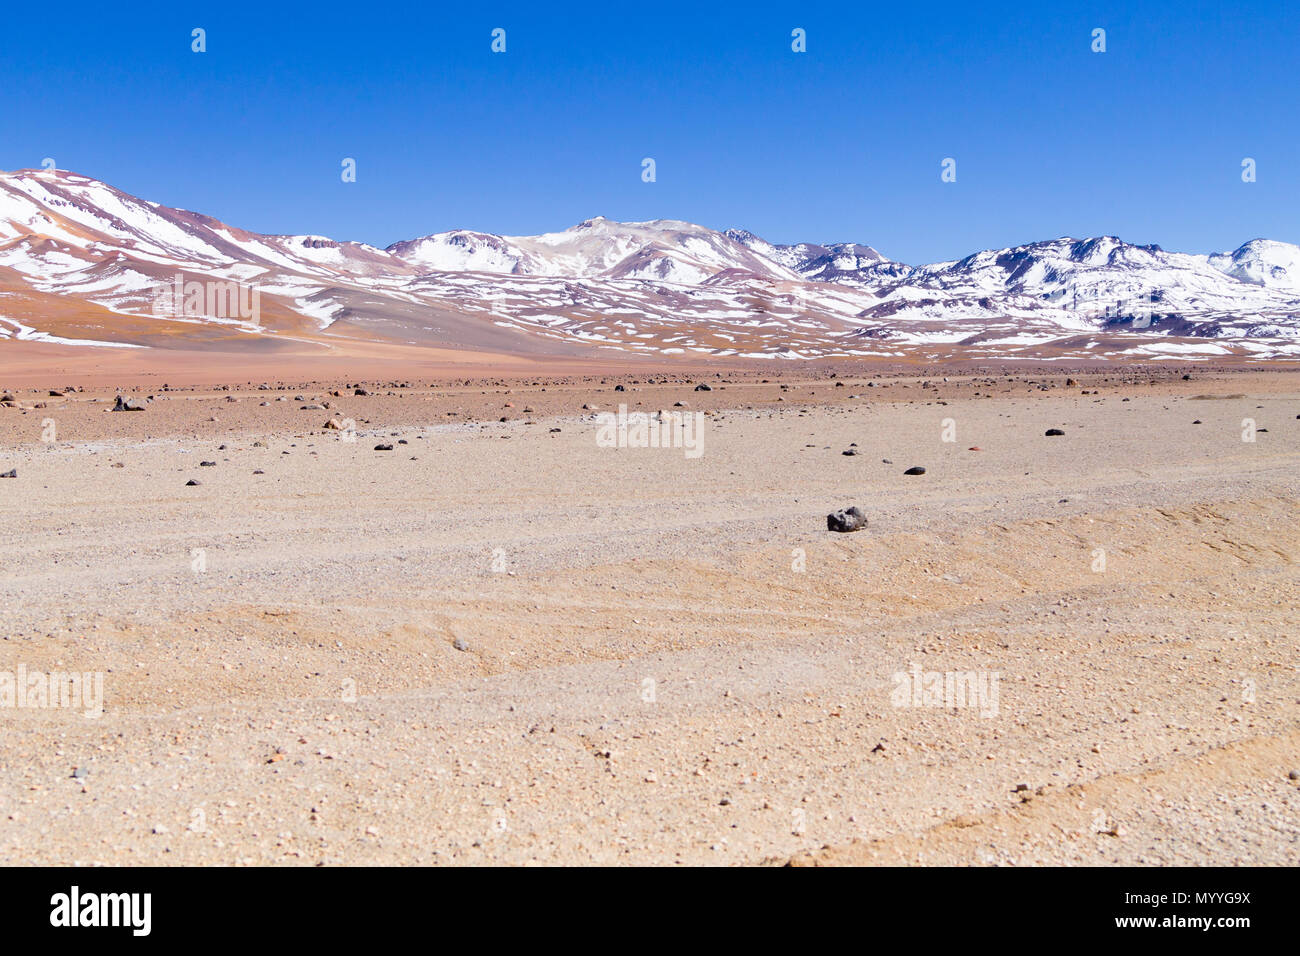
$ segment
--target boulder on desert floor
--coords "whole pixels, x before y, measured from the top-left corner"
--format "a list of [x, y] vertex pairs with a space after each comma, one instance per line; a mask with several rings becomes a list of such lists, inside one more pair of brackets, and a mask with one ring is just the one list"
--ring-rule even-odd
[[120, 394], [118, 394], [112, 411], [145, 411], [145, 405], [138, 400], [125, 398]]
[[867, 519], [855, 505], [843, 510], [827, 515], [827, 530], [838, 532], [852, 532], [867, 527]]

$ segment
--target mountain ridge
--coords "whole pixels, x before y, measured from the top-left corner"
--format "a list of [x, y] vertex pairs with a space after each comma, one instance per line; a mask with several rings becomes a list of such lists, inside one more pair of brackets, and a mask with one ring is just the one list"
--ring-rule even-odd
[[[978, 251], [957, 260], [917, 265], [893, 261], [869, 245], [854, 242], [775, 244], [739, 227], [719, 230], [675, 219], [621, 222], [597, 216], [556, 232], [516, 237], [457, 228], [393, 243], [384, 248], [315, 234], [256, 234], [205, 215], [144, 200], [87, 176], [53, 169], [0, 173], [0, 343], [7, 338], [140, 347], [203, 345], [262, 347], [268, 338], [326, 346], [337, 337], [569, 355], [592, 349], [667, 355], [682, 353], [763, 358], [891, 355], [941, 346], [1010, 357], [1043, 350], [1093, 357], [1109, 354], [1187, 356], [1300, 355], [1300, 247], [1267, 238], [1251, 239], [1230, 252], [1193, 254], [1125, 242], [1116, 236], [1065, 237]], [[258, 316], [221, 315], [179, 307], [160, 291], [178, 275], [186, 282], [255, 284], [261, 308]]]

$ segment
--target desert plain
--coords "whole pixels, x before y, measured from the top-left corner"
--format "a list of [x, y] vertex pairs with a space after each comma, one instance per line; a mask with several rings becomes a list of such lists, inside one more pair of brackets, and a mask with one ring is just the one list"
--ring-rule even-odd
[[[379, 357], [350, 369], [180, 361], [165, 369], [80, 362], [50, 349], [0, 368], [0, 470], [17, 474], [0, 480], [0, 674], [95, 673], [103, 680], [99, 708], [0, 705], [0, 861], [13, 864], [617, 864], [1296, 865], [1300, 860], [1300, 370], [1284, 365], [1226, 368], [1193, 363], [884, 368], [865, 363], [619, 368], [463, 361], [404, 369]], [[595, 417], [623, 404], [632, 412], [702, 414], [701, 450], [602, 446]], [[971, 675], [997, 693], [973, 701], [897, 692], [914, 675]], [[869, 519], [856, 533], [829, 532], [826, 515], [852, 504]], [[111, 412], [118, 393], [144, 404], [142, 412]]]

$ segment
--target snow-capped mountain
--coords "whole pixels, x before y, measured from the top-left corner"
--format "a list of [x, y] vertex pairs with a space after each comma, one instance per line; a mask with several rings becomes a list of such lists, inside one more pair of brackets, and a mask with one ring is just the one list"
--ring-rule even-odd
[[768, 259], [782, 264], [805, 279], [873, 287], [889, 279], [900, 278], [912, 272], [912, 267], [891, 261], [869, 246], [854, 243], [775, 245], [747, 231], [739, 229], [728, 229], [726, 235]]
[[1163, 357], [1300, 355], [1300, 248], [1257, 238], [1231, 253], [1194, 255], [1129, 244], [1115, 238], [1059, 239], [976, 253], [958, 261], [915, 266], [890, 260], [869, 246], [852, 243], [778, 245], [737, 228], [722, 232], [675, 220], [624, 223], [597, 217], [562, 231], [535, 236], [503, 236], [457, 229], [381, 248], [310, 235], [274, 236], [252, 233], [193, 212], [161, 206], [73, 172], [29, 170], [0, 175], [0, 339], [121, 347], [336, 347], [350, 340], [545, 354], [580, 354], [595, 348], [623, 354], [806, 358], [829, 356], [937, 356], [1093, 358], [1120, 353]]
[[[918, 267], [895, 283], [878, 287], [882, 303], [873, 314], [888, 314], [895, 319], [922, 304], [960, 310], [958, 303], [976, 302], [984, 311], [1052, 314], [1063, 326], [1100, 329], [1135, 328], [1150, 332], [1218, 338], [1227, 336], [1264, 337], [1294, 334], [1298, 294], [1275, 281], [1273, 288], [1246, 281], [1221, 267], [1218, 258], [1167, 252], [1156, 246], [1131, 245], [1112, 236], [1078, 240], [1065, 238], [999, 250], [981, 251], [958, 261]], [[1253, 265], [1257, 260], [1247, 255], [1243, 260]]]
[[393, 244], [387, 251], [410, 263], [432, 271], [471, 271], [584, 278], [644, 278], [694, 285], [725, 269], [739, 269], [779, 279], [797, 280], [800, 276], [769, 258], [755, 254], [729, 236], [691, 223], [669, 220], [623, 223], [597, 216], [561, 232], [533, 236], [507, 237], [457, 230]]
[[1207, 261], [1213, 267], [1237, 279], [1268, 288], [1300, 293], [1300, 248], [1294, 245], [1265, 239], [1255, 239], [1244, 244], [1233, 252], [1208, 256]]

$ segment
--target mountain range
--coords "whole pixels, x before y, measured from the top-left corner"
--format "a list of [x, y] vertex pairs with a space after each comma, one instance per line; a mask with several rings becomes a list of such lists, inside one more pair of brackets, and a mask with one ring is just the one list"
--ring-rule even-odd
[[[263, 235], [133, 196], [95, 179], [56, 169], [0, 173], [0, 338], [119, 348], [330, 349], [361, 341], [539, 355], [693, 355], [743, 358], [902, 357], [1190, 358], [1300, 356], [1300, 247], [1258, 238], [1222, 254], [1188, 254], [1106, 237], [1061, 238], [975, 253], [959, 260], [919, 265], [893, 261], [868, 245], [849, 243], [780, 245], [740, 229], [718, 231], [683, 221], [616, 222], [599, 216], [558, 232], [534, 236], [504, 236], [459, 229], [378, 247], [312, 235]], [[227, 286], [256, 292], [254, 312], [232, 307]]]

